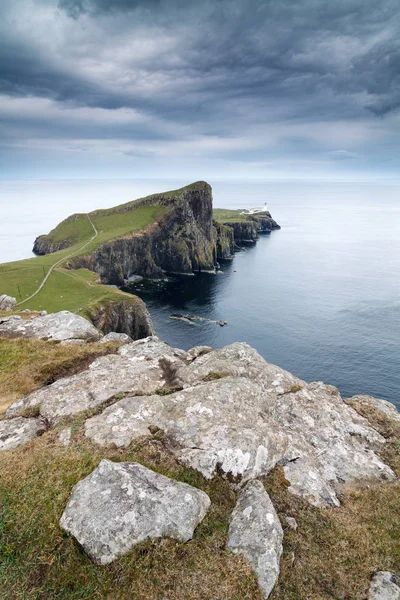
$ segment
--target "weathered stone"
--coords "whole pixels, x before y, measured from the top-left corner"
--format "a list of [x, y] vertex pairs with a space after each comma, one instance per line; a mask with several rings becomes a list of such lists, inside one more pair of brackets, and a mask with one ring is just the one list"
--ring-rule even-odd
[[370, 396], [364, 395], [357, 395], [352, 397], [344, 400], [344, 401], [358, 412], [360, 408], [361, 409], [373, 409], [373, 411], [376, 411], [385, 417], [398, 423], [400, 423], [400, 413], [395, 405], [387, 401], [382, 399], [378, 399]]
[[100, 340], [101, 343], [116, 342], [121, 342], [125, 344], [129, 344], [133, 342], [132, 338], [128, 335], [124, 333], [111, 332], [106, 335]]
[[101, 337], [100, 332], [88, 321], [82, 317], [67, 311], [60, 312], [37, 317], [31, 320], [24, 320], [18, 317], [5, 319], [0, 319], [0, 337], [11, 338], [18, 338], [22, 337], [33, 338], [38, 338], [61, 341], [75, 339], [89, 341], [98, 341]]
[[26, 443], [31, 440], [40, 435], [45, 431], [45, 424], [39, 419], [18, 417], [13, 419], [8, 419], [0, 421], [0, 450], [9, 450]]
[[289, 529], [294, 530], [292, 531], [297, 531], [298, 527], [297, 521], [293, 517], [287, 516], [285, 516], [285, 521]]
[[9, 296], [5, 294], [1, 294], [3, 295], [0, 295], [0, 310], [6, 311], [10, 311], [13, 310], [17, 303], [17, 302], [16, 298]]
[[7, 415], [12, 415], [24, 409], [35, 406], [40, 406], [40, 414], [53, 423], [64, 417], [72, 415], [95, 408], [106, 402], [115, 395], [127, 393], [136, 394], [153, 394], [157, 389], [165, 384], [164, 373], [159, 363], [160, 358], [166, 355], [174, 357], [174, 351], [156, 338], [148, 338], [121, 347], [118, 355], [106, 355], [95, 360], [87, 370], [72, 376], [60, 379], [49, 386], [39, 389], [11, 405], [7, 411]]
[[203, 519], [210, 505], [210, 499], [205, 493], [187, 484], [175, 481], [154, 472], [136, 463], [114, 463], [108, 460], [102, 460], [98, 467], [87, 477], [79, 482], [74, 488], [70, 499], [60, 521], [60, 526], [75, 537], [90, 557], [97, 563], [107, 564], [129, 551], [137, 544], [145, 540], [163, 537], [172, 537], [183, 542], [192, 538], [194, 530]]
[[390, 572], [385, 571], [375, 572], [372, 578], [370, 586], [368, 600], [400, 600], [400, 577]]
[[260, 589], [264, 598], [268, 598], [278, 578], [280, 569], [279, 564], [282, 551], [283, 530], [273, 505], [264, 487], [260, 481], [250, 481], [243, 489], [231, 517], [228, 535], [227, 548], [233, 552], [244, 556], [256, 573]]
[[163, 384], [163, 375], [157, 361], [147, 361], [133, 360], [116, 355], [106, 355], [95, 360], [87, 370], [72, 376], [63, 378], [46, 387], [36, 391], [16, 402], [6, 412], [10, 415], [29, 407], [40, 406], [40, 414], [53, 423], [65, 417], [98, 407], [115, 395], [121, 393], [138, 393], [150, 394]]
[[144, 302], [137, 296], [131, 295], [129, 298], [105, 303], [95, 307], [90, 310], [90, 318], [93, 324], [101, 331], [106, 334], [113, 332], [127, 334], [131, 339], [135, 340], [148, 337], [155, 334], [155, 329], [150, 315]]
[[287, 447], [287, 436], [277, 428], [271, 420], [259, 414], [263, 401], [262, 391], [258, 385], [244, 378], [233, 378], [229, 377], [206, 383], [164, 396], [128, 397], [105, 409], [102, 414], [89, 419], [85, 425], [86, 436], [101, 445], [113, 444], [126, 447], [131, 441], [149, 433], [149, 426], [154, 425], [163, 430], [172, 450], [180, 461], [198, 470], [207, 478], [211, 478], [217, 471], [238, 479], [248, 479], [268, 472], [284, 454]]
[[72, 431], [71, 427], [65, 427], [58, 435], [58, 439], [61, 444], [65, 447], [67, 447], [71, 445], [71, 441]]

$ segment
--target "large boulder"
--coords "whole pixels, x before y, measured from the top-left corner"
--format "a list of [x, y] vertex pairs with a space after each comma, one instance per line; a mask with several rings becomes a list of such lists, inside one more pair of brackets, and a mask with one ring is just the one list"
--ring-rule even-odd
[[371, 581], [368, 599], [371, 600], [400, 600], [400, 577], [390, 572], [385, 571], [381, 571], [374, 574]]
[[10, 311], [13, 310], [17, 303], [17, 302], [16, 298], [9, 296], [5, 294], [1, 294], [3, 295], [0, 295], [0, 310], [6, 311]]
[[99, 465], [91, 474], [76, 485], [60, 521], [60, 526], [75, 537], [90, 557], [97, 563], [107, 564], [129, 551], [137, 544], [145, 540], [163, 537], [171, 537], [183, 542], [192, 538], [194, 530], [203, 519], [210, 505], [210, 499], [204, 492], [187, 484], [175, 481], [154, 472], [136, 463], [115, 463], [108, 460], [102, 460]]
[[103, 336], [91, 323], [82, 317], [67, 311], [59, 312], [37, 317], [29, 320], [25, 320], [18, 316], [8, 318], [0, 319], [0, 337], [11, 338], [19, 338], [23, 337], [62, 341], [71, 340], [97, 341]]
[[244, 556], [256, 573], [260, 589], [264, 598], [268, 598], [278, 578], [280, 570], [279, 565], [282, 552], [283, 531], [280, 522], [273, 505], [261, 481], [250, 481], [243, 489], [231, 517], [228, 535], [227, 548], [233, 552]]
[[368, 414], [374, 413], [393, 421], [400, 425], [400, 415], [395, 405], [385, 400], [376, 398], [366, 395], [356, 395], [345, 400], [345, 402], [361, 414], [365, 414], [368, 419]]
[[0, 451], [13, 449], [29, 441], [42, 434], [45, 430], [45, 425], [41, 419], [17, 417], [18, 418], [8, 419], [0, 421]]
[[125, 333], [109, 332], [111, 333], [106, 334], [100, 341], [100, 343], [118, 342], [119, 343], [125, 344], [129, 344], [133, 342], [132, 338], [130, 336]]

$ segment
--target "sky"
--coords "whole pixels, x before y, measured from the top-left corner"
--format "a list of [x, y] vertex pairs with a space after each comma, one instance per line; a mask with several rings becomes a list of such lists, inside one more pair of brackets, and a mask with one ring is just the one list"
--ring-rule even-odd
[[400, 6], [397, 0], [0, 0], [0, 179], [162, 178], [221, 179], [397, 179], [400, 173]]

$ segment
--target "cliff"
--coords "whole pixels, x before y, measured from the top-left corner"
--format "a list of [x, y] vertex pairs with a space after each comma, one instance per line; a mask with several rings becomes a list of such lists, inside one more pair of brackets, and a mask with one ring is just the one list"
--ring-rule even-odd
[[155, 334], [155, 329], [149, 313], [144, 302], [136, 296], [132, 296], [131, 298], [119, 301], [110, 302], [102, 304], [90, 311], [89, 315], [91, 320], [95, 327], [105, 334], [112, 332], [128, 334], [134, 340], [140, 339]]

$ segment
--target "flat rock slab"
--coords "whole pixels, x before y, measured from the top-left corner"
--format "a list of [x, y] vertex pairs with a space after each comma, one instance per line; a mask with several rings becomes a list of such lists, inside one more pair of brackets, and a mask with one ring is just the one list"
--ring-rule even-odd
[[13, 419], [8, 419], [0, 421], [0, 451], [9, 450], [24, 444], [45, 432], [45, 426], [41, 420], [34, 418], [28, 418], [18, 417]]
[[374, 574], [371, 581], [368, 599], [371, 600], [400, 600], [400, 577], [390, 572], [385, 571], [381, 571]]
[[19, 338], [23, 337], [44, 339], [62, 341], [76, 339], [87, 341], [97, 341], [103, 336], [91, 323], [82, 317], [67, 311], [60, 312], [36, 317], [30, 320], [24, 320], [18, 316], [10, 318], [0, 319], [0, 337], [11, 338]]
[[244, 378], [227, 377], [210, 382], [206, 382], [165, 396], [160, 395], [127, 397], [107, 408], [100, 414], [86, 421], [85, 435], [101, 446], [113, 444], [119, 447], [127, 446], [134, 440], [150, 433], [150, 425], [156, 426], [164, 431], [166, 442], [170, 442], [171, 450], [181, 462], [201, 472], [206, 478], [210, 478], [218, 471], [239, 480], [252, 478], [268, 472], [284, 454], [288, 444], [286, 434], [278, 429], [271, 419], [259, 415], [263, 402], [263, 393], [258, 385]]
[[40, 389], [11, 405], [6, 414], [11, 415], [29, 407], [38, 406], [42, 416], [54, 423], [65, 417], [74, 415], [97, 407], [109, 400], [113, 396], [120, 393], [139, 393], [150, 394], [163, 384], [163, 375], [157, 361], [145, 361], [133, 360], [117, 355], [106, 355], [95, 360], [87, 370], [72, 376], [60, 379], [49, 386]]
[[279, 565], [283, 548], [282, 544], [283, 534], [280, 522], [273, 505], [261, 481], [250, 481], [243, 489], [231, 517], [228, 535], [227, 548], [233, 552], [244, 556], [256, 573], [260, 589], [263, 594], [264, 598], [268, 598], [278, 578], [280, 570]]
[[60, 526], [75, 537], [92, 560], [100, 564], [107, 564], [129, 551], [137, 544], [145, 540], [163, 537], [171, 537], [183, 542], [192, 538], [195, 528], [203, 519], [210, 505], [210, 500], [207, 494], [187, 484], [175, 481], [154, 472], [136, 463], [115, 463], [108, 460], [102, 460], [97, 468], [87, 477], [79, 482], [74, 488], [70, 499], [60, 521]]

